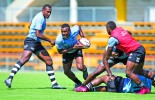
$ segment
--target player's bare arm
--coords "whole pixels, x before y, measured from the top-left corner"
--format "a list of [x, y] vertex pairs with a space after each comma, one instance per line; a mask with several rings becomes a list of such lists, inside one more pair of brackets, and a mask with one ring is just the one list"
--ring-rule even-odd
[[41, 39], [47, 41], [53, 46], [55, 45], [55, 41], [50, 39], [46, 37], [42, 34], [41, 34], [39, 30], [36, 30], [36, 36]]
[[74, 45], [75, 46], [67, 49], [58, 49], [58, 53], [60, 54], [64, 54], [69, 52], [70, 51], [71, 51], [75, 49], [83, 49], [85, 47], [82, 45], [83, 44], [77, 43]]
[[108, 47], [108, 49], [103, 56], [103, 62], [107, 71], [108, 75], [111, 76], [112, 76], [112, 73], [109, 67], [108, 60], [110, 57], [112, 53], [112, 49], [114, 49], [112, 47]]
[[80, 31], [79, 35], [83, 38], [85, 37], [83, 32], [80, 26], [79, 25]]

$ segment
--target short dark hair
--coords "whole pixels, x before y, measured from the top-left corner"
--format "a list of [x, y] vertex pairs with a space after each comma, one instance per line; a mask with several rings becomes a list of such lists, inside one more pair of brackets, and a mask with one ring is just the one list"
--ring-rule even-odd
[[51, 5], [47, 4], [46, 4], [41, 8], [43, 9], [47, 8], [45, 7], [51, 8]]
[[116, 26], [115, 22], [111, 21], [107, 22], [107, 25], [106, 26], [110, 28], [112, 30], [113, 30], [117, 27]]
[[68, 27], [70, 30], [70, 28], [69, 24], [65, 23], [60, 27], [63, 28]]

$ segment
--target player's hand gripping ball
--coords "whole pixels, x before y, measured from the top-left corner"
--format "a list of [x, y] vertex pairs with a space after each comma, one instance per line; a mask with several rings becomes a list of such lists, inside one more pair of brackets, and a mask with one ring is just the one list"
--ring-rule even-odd
[[89, 48], [91, 44], [89, 40], [85, 38], [82, 38], [78, 41], [82, 44], [82, 46], [83, 44], [85, 49]]

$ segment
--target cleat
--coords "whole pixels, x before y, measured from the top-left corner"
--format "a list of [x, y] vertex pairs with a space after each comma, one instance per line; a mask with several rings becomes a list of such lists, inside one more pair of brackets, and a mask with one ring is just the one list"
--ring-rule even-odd
[[88, 76], [87, 67], [85, 71], [83, 71], [83, 76], [84, 80], [86, 80]]
[[76, 90], [76, 89], [80, 88], [82, 85], [78, 86], [77, 85], [74, 89], [75, 92]]
[[90, 90], [85, 86], [80, 86], [74, 89], [76, 90], [74, 91], [79, 92], [88, 92]]
[[55, 89], [66, 89], [66, 87], [63, 87], [57, 84], [58, 85], [52, 85], [52, 87], [50, 88]]
[[74, 91], [78, 91], [83, 85], [81, 85], [75, 88], [74, 87]]
[[7, 79], [4, 81], [8, 88], [11, 88], [12, 80], [8, 78], [9, 79]]
[[150, 89], [146, 87], [145, 87], [141, 88], [141, 90], [136, 94], [146, 94], [150, 92]]

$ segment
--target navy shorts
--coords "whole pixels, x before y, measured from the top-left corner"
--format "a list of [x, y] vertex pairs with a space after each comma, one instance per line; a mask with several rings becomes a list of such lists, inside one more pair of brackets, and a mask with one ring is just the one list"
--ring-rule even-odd
[[126, 65], [128, 57], [125, 57], [124, 59], [116, 58], [112, 58], [114, 57], [108, 59], [115, 61], [113, 62], [116, 64], [121, 62], [125, 65]]
[[[124, 63], [122, 64], [126, 65], [128, 58], [129, 57], [126, 57], [122, 59], [118, 58], [111, 57], [108, 59], [108, 63], [110, 67], [111, 67], [118, 63]], [[102, 63], [102, 60], [100, 64], [103, 66], [105, 65]]]
[[36, 52], [41, 50], [45, 50], [46, 49], [42, 46], [41, 42], [39, 42], [31, 38], [26, 38], [24, 42], [24, 50], [32, 51], [33, 53], [37, 53]]
[[69, 63], [71, 61], [75, 58], [79, 57], [83, 57], [82, 49], [77, 49], [75, 52], [71, 53], [67, 53], [62, 55], [63, 60], [63, 64]]
[[146, 52], [145, 54], [145, 48], [142, 46], [141, 45], [138, 49], [129, 54], [128, 60], [132, 62], [139, 63], [146, 61], [145, 60], [145, 56]]

